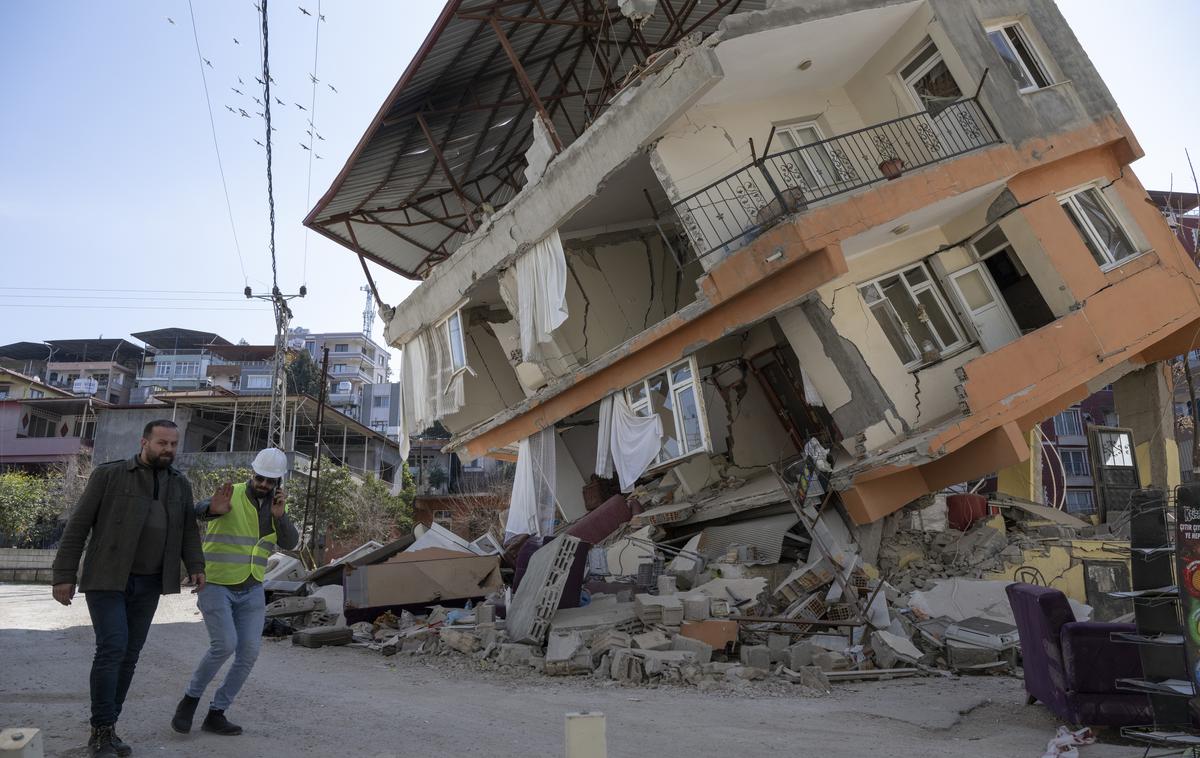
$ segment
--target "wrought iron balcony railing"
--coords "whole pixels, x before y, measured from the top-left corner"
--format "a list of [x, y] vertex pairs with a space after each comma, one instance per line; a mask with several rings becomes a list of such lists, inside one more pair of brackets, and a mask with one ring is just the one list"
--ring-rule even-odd
[[809, 204], [900, 176], [903, 172], [934, 164], [1000, 141], [993, 125], [976, 98], [961, 99], [936, 112], [924, 111], [809, 144], [761, 156], [749, 164], [675, 203], [673, 207], [698, 259], [721, 250], [729, 252], [743, 246], [784, 215], [803, 211]]

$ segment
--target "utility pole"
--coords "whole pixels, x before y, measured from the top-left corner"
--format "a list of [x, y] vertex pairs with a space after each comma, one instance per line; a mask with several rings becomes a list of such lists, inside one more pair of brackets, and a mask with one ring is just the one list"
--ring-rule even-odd
[[244, 294], [247, 299], [255, 299], [266, 300], [272, 303], [276, 327], [272, 387], [268, 429], [268, 444], [283, 449], [285, 448], [286, 406], [287, 387], [286, 376], [286, 355], [290, 323], [293, 315], [288, 301], [307, 294], [306, 287], [302, 285], [296, 295], [285, 295], [275, 286], [270, 294], [254, 294], [249, 286], [245, 287]]
[[[317, 544], [317, 522], [318, 508], [314, 500], [314, 488], [316, 491], [315, 496], [319, 497], [321, 450], [324, 411], [327, 397], [329, 349], [325, 346], [322, 351], [321, 371], [312, 460], [306, 487], [304, 513], [300, 534], [302, 542], [301, 549], [301, 556], [310, 568], [316, 568], [315, 551]], [[311, 541], [308, 545], [303, 542], [311, 522], [312, 530]]]

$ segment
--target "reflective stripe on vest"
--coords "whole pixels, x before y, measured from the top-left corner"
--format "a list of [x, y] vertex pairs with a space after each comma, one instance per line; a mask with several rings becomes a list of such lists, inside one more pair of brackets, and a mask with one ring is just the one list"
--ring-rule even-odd
[[259, 512], [246, 493], [246, 483], [233, 486], [230, 511], [208, 522], [203, 542], [203, 551], [205, 556], [207, 581], [224, 585], [236, 585], [253, 578], [259, 582], [263, 581], [268, 560], [275, 547], [276, 536], [274, 532], [263, 537], [259, 536]]

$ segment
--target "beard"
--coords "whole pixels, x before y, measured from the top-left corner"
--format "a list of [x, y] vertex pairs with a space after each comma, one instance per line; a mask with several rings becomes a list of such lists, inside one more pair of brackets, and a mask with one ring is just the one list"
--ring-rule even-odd
[[147, 462], [152, 468], [159, 469], [165, 469], [173, 462], [174, 454], [170, 453], [155, 454], [147, 450], [145, 455]]

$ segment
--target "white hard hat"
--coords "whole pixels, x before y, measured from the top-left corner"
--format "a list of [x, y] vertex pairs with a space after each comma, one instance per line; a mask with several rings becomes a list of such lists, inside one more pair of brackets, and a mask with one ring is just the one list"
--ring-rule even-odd
[[272, 447], [260, 451], [257, 455], [252, 464], [253, 471], [262, 477], [276, 479], [281, 479], [287, 473], [288, 467], [287, 456], [282, 450]]

